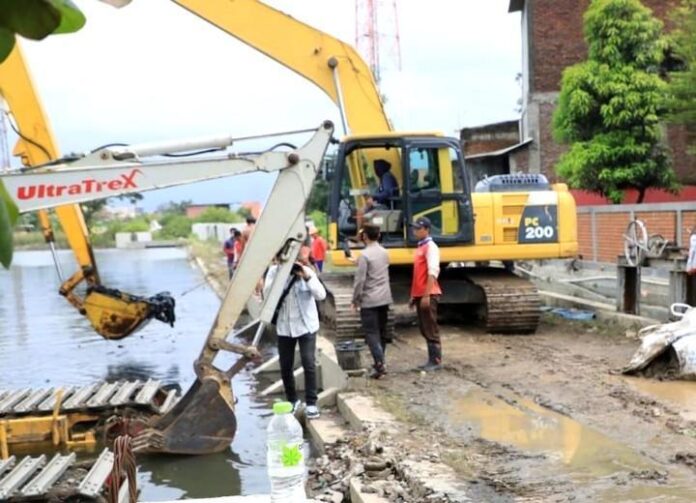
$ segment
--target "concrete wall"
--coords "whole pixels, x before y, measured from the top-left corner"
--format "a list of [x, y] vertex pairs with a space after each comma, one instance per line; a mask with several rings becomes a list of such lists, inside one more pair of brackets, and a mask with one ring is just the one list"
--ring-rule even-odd
[[192, 233], [199, 239], [204, 241], [207, 240], [215, 240], [222, 243], [230, 236], [229, 230], [233, 227], [241, 231], [245, 225], [244, 221], [237, 223], [196, 223], [192, 225]]
[[623, 236], [630, 221], [634, 219], [641, 219], [645, 224], [649, 235], [658, 234], [680, 246], [687, 247], [691, 228], [696, 228], [696, 203], [668, 203], [660, 204], [625, 205], [607, 206], [587, 206], [578, 208], [578, 230], [579, 254], [586, 260], [615, 263], [618, 255], [624, 255], [624, 240]]
[[139, 243], [146, 243], [152, 241], [152, 233], [148, 231], [149, 232], [120, 232], [115, 234], [115, 240], [117, 248], [126, 248], [133, 247], [134, 244]]

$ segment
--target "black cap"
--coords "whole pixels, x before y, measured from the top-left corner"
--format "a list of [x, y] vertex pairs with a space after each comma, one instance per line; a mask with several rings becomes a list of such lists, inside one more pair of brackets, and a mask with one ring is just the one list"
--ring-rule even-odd
[[426, 217], [418, 217], [414, 222], [410, 224], [411, 227], [416, 228], [425, 228], [430, 229], [432, 226], [430, 219]]

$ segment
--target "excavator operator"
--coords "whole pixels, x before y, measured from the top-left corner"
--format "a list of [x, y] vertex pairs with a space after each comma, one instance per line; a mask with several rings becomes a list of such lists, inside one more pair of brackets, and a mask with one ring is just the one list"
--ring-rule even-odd
[[398, 197], [399, 193], [399, 186], [395, 176], [391, 172], [391, 164], [387, 161], [383, 159], [376, 159], [373, 164], [375, 174], [379, 180], [379, 184], [377, 190], [372, 196], [372, 197], [376, 203], [389, 207], [393, 201], [392, 198]]

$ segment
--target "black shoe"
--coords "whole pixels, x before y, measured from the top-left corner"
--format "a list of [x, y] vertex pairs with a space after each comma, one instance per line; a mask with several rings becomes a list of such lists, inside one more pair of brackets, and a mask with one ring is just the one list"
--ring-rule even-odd
[[386, 375], [387, 373], [386, 368], [383, 364], [378, 366], [374, 366], [369, 375], [370, 379], [380, 379]]

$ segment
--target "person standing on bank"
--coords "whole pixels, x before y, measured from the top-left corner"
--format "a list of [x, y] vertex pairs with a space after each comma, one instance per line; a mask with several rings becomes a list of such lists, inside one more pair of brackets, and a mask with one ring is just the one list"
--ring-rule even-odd
[[223, 251], [226, 256], [226, 258], [229, 276], [230, 280], [232, 278], [235, 267], [235, 254], [236, 232], [239, 232], [233, 227], [229, 228], [230, 236], [225, 242], [224, 240]]
[[387, 326], [389, 306], [393, 301], [390, 287], [389, 270], [389, 259], [387, 251], [378, 243], [380, 232], [379, 226], [366, 224], [359, 232], [359, 236], [365, 245], [357, 261], [357, 270], [354, 277], [354, 282], [352, 304], [354, 310], [359, 309], [362, 328], [365, 334], [365, 338], [375, 363], [370, 378], [379, 379], [386, 374], [385, 352], [388, 339]]
[[414, 259], [414, 265], [411, 292], [410, 307], [416, 307], [420, 331], [427, 343], [428, 359], [426, 363], [418, 367], [419, 370], [434, 371], [442, 368], [442, 353], [441, 342], [437, 320], [437, 310], [438, 302], [442, 292], [437, 280], [440, 270], [440, 255], [439, 248], [430, 235], [432, 225], [430, 220], [426, 217], [420, 217], [410, 224], [418, 241], [418, 247]]
[[[326, 291], [313, 268], [298, 262], [294, 264], [276, 309], [276, 327], [281, 375], [287, 400], [293, 404], [293, 414], [302, 403], [298, 400], [294, 377], [294, 356], [296, 344], [299, 344], [301, 360], [305, 378], [305, 395], [306, 405], [305, 414], [308, 419], [317, 419], [320, 415], [317, 404], [317, 384], [315, 354], [317, 333], [319, 329], [319, 319], [316, 301], [325, 300]], [[264, 295], [266, 297], [280, 266], [276, 264], [269, 267], [264, 284]]]

